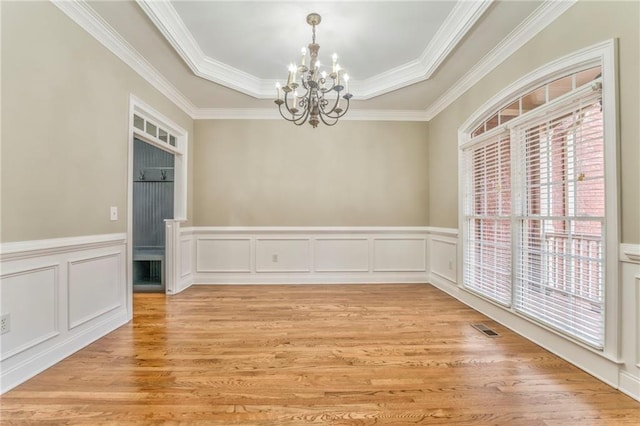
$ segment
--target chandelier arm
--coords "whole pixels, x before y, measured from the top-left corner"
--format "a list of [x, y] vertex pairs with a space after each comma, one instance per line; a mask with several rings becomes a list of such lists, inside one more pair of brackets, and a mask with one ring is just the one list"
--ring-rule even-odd
[[[304, 111], [298, 114], [292, 110], [289, 106], [288, 101], [287, 103], [289, 93], [285, 93], [284, 100], [284, 104], [286, 109], [289, 114], [291, 114], [292, 119], [288, 121], [293, 121], [297, 120], [296, 116], [300, 117], [304, 115]], [[298, 109], [295, 106], [295, 95], [292, 94], [295, 92], [290, 92], [294, 98], [293, 102], [294, 106], [294, 109]], [[281, 114], [282, 116], [282, 111]]]
[[[338, 123], [338, 118], [335, 118], [328, 115], [324, 113], [320, 113], [319, 116], [321, 120], [325, 125], [329, 126], [333, 126]], [[329, 122], [324, 118], [327, 117], [333, 120], [333, 122]]]
[[336, 111], [335, 110], [339, 103], [340, 96], [339, 93], [332, 108], [328, 111], [321, 105], [320, 108], [324, 114], [332, 118], [330, 114], [331, 114]]
[[346, 114], [349, 109], [350, 103], [350, 99], [346, 99], [347, 104], [346, 105], [345, 109], [337, 116], [338, 119], [342, 117]]
[[331, 87], [323, 89], [320, 89], [320, 91], [324, 94], [328, 93], [332, 91], [334, 91], [334, 89], [336, 85], [335, 83], [337, 83], [333, 79]]
[[347, 103], [345, 109], [338, 113], [337, 112], [335, 116], [330, 114], [336, 112], [333, 110], [327, 113], [324, 114], [328, 116], [328, 117], [338, 119], [342, 117], [346, 114], [349, 109], [350, 105], [350, 100], [351, 96], [345, 97], [349, 94], [342, 96], [342, 99], [345, 99], [346, 103]]
[[304, 98], [308, 98], [311, 92], [311, 87], [307, 86], [306, 85], [304, 94], [301, 96], [299, 97]]
[[308, 104], [309, 100], [306, 96], [303, 100], [306, 105], [299, 114], [292, 114], [292, 120], [295, 124], [299, 126], [307, 121], [307, 118], [309, 114], [309, 108]]
[[[295, 120], [287, 117], [283, 112], [282, 109], [282, 103], [279, 107], [279, 111], [281, 116], [286, 120], [291, 122], [295, 122]], [[288, 111], [288, 108], [287, 109]]]
[[306, 122], [309, 115], [309, 111], [310, 111], [307, 107], [304, 114], [301, 114], [301, 116], [294, 120], [291, 120], [298, 126], [300, 126]]
[[[280, 114], [284, 119], [297, 125], [303, 124], [305, 120], [306, 122], [306, 118], [300, 124], [296, 123], [303, 117], [307, 117], [305, 116], [308, 115], [308, 110], [304, 113], [296, 114], [291, 111], [286, 102], [286, 93], [285, 96], [285, 103], [279, 105], [279, 110]], [[291, 118], [287, 117], [283, 112], [282, 109], [282, 105], [284, 104], [286, 109], [286, 110], [291, 116]], [[298, 115], [298, 117], [295, 116]]]

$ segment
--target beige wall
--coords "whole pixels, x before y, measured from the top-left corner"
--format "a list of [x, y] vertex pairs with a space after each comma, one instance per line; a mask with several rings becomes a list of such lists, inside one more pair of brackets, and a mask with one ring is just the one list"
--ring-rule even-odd
[[429, 216], [431, 226], [457, 227], [457, 172], [457, 130], [468, 117], [486, 101], [503, 88], [537, 68], [567, 54], [611, 38], [619, 38], [620, 132], [620, 150], [622, 242], [640, 243], [640, 151], [639, 102], [640, 96], [639, 35], [640, 3], [633, 2], [580, 1], [466, 93], [429, 123]]
[[[316, 225], [422, 225], [457, 227], [457, 129], [471, 113], [506, 85], [551, 60], [612, 37], [619, 38], [620, 55], [621, 189], [622, 241], [640, 243], [639, 105], [638, 2], [585, 2], [581, 1], [429, 123], [343, 121], [333, 128], [296, 127], [281, 121], [196, 121], [192, 120], [49, 2], [2, 2], [2, 203], [1, 242], [126, 231], [128, 111], [129, 93], [133, 93], [190, 132], [190, 168], [196, 181], [189, 185], [189, 220], [195, 225]], [[107, 210], [113, 205], [120, 207], [120, 221], [110, 223]]]
[[[126, 231], [129, 98], [131, 92], [193, 134], [193, 121], [119, 59], [49, 2], [2, 2], [2, 187], [2, 242], [110, 233]], [[115, 222], [109, 221], [109, 206], [119, 206], [120, 220]]]
[[194, 175], [195, 225], [200, 226], [405, 226], [428, 224], [427, 123], [342, 121], [333, 127], [320, 126], [314, 130], [307, 124], [299, 128], [285, 121], [257, 120], [198, 120], [195, 124]]

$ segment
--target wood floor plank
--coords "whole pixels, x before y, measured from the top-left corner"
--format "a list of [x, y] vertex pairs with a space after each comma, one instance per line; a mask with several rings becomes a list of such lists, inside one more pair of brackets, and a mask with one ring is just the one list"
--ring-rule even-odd
[[[485, 425], [640, 425], [640, 404], [511, 331], [428, 285], [395, 284], [391, 285], [195, 286], [172, 298], [156, 294], [135, 294], [133, 321], [0, 397], [1, 424], [174, 424], [275, 425], [329, 424], [336, 425], [410, 424]], [[481, 321], [501, 334], [490, 339], [470, 326]]]

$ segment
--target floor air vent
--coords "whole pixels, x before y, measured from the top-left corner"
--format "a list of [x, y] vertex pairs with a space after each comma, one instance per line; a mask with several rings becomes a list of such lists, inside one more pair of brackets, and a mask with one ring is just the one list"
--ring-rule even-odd
[[498, 333], [485, 325], [481, 323], [476, 323], [478, 324], [471, 324], [472, 326], [473, 327], [482, 333], [489, 337], [498, 337], [499, 335]]

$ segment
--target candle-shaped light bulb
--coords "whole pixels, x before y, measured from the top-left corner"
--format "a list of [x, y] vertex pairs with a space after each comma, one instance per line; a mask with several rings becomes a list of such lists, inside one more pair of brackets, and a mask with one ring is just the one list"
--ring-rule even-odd
[[291, 63], [289, 67], [289, 78], [288, 85], [295, 81], [296, 79], [296, 68], [295, 64]]
[[334, 70], [336, 77], [336, 85], [340, 85], [340, 76], [341, 68], [339, 64], [336, 64], [335, 67], [335, 72]]
[[281, 86], [279, 82], [277, 82], [275, 86], [276, 86], [277, 98], [277, 100], [280, 100], [281, 96]]
[[289, 71], [286, 85], [289, 86], [292, 82], [293, 72], [292, 67], [293, 69], [293, 64], [290, 64], [288, 68], [288, 72]]
[[346, 89], [346, 93], [349, 93], [349, 78], [350, 78], [348, 74], [344, 74], [343, 78], [344, 78]]
[[332, 72], [336, 73], [336, 66], [338, 57], [337, 53], [333, 53], [332, 58]]
[[307, 51], [305, 47], [302, 47], [301, 50], [301, 54], [302, 56], [301, 61], [301, 65], [303, 68], [306, 64], [306, 55]]

